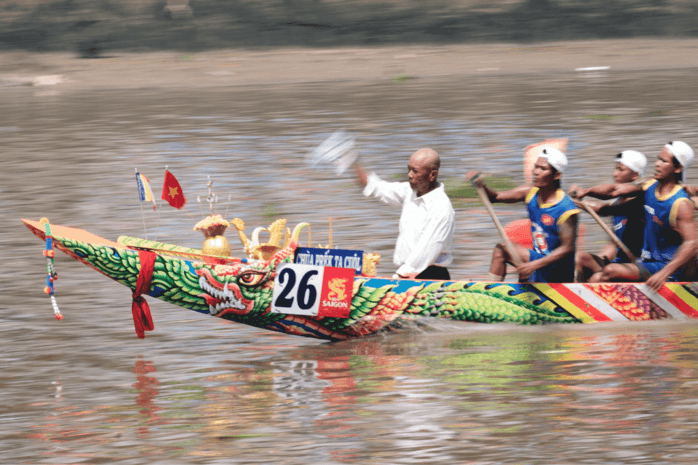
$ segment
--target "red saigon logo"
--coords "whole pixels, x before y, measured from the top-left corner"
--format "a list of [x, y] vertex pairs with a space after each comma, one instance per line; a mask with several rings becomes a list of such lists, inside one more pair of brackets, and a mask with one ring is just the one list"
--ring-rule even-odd
[[351, 308], [352, 294], [355, 270], [351, 268], [324, 267], [324, 272], [322, 290], [318, 316], [325, 317], [333, 317], [348, 318], [350, 314]]

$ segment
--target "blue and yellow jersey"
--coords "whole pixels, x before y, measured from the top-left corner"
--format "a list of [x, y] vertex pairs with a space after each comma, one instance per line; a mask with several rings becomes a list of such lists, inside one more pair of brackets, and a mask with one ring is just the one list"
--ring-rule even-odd
[[534, 249], [541, 254], [547, 255], [560, 245], [559, 230], [559, 226], [567, 220], [571, 215], [578, 214], [580, 211], [569, 197], [560, 189], [556, 191], [556, 198], [554, 202], [547, 204], [539, 204], [538, 197], [538, 188], [532, 188], [525, 200], [531, 224], [531, 231]]
[[[539, 188], [532, 188], [525, 200], [531, 224], [531, 232], [534, 251], [543, 256], [548, 255], [561, 244], [559, 231], [559, 227], [571, 216], [580, 213], [574, 203], [561, 189], [557, 189], [555, 202], [540, 205], [538, 195]], [[539, 282], [572, 282], [574, 277], [574, 252], [554, 264], [537, 271], [533, 278]], [[536, 258], [532, 253], [531, 259]]]
[[662, 197], [657, 194], [657, 180], [651, 180], [643, 186], [644, 194], [645, 224], [643, 246], [641, 254], [642, 261], [654, 261], [668, 263], [674, 256], [682, 243], [679, 233], [672, 228], [675, 226], [679, 205], [685, 201], [691, 200], [681, 185], [677, 185], [668, 195]]

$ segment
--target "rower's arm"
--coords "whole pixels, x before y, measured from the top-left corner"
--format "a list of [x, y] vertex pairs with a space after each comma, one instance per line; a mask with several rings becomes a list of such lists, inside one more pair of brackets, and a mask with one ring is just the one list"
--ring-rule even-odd
[[633, 197], [625, 199], [620, 199], [616, 202], [612, 203], [608, 203], [586, 202], [598, 215], [603, 216], [624, 215], [630, 216], [633, 214], [640, 214], [644, 210], [643, 205], [644, 200], [643, 197]]
[[692, 202], [684, 201], [679, 205], [675, 224], [671, 227], [680, 234], [682, 240], [682, 244], [671, 261], [662, 269], [650, 277], [647, 282], [648, 286], [657, 292], [671, 275], [691, 260], [695, 258], [698, 251], [698, 243], [696, 240], [696, 225], [693, 217], [694, 209]]
[[634, 197], [639, 195], [643, 192], [642, 187], [631, 183], [612, 183], [599, 185], [589, 188], [581, 188], [575, 185], [571, 187], [569, 192], [571, 197], [581, 199], [587, 196], [594, 197], [594, 198], [606, 200], [618, 197]]
[[524, 201], [533, 187], [529, 185], [522, 185], [510, 190], [498, 192], [493, 190], [487, 186], [483, 184], [488, 197], [491, 202], [510, 203], [514, 203]]
[[470, 171], [466, 174], [466, 178], [475, 188], [483, 188], [490, 202], [513, 203], [523, 201], [531, 190], [533, 186], [527, 185], [522, 185], [510, 190], [499, 192], [492, 189], [483, 182], [483, 177], [479, 171]]

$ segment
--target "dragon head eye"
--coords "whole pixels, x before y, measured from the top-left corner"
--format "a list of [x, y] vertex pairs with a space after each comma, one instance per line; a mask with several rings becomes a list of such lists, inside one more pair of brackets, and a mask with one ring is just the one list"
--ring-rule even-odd
[[266, 272], [256, 271], [250, 270], [244, 272], [239, 276], [238, 281], [241, 284], [248, 287], [254, 287], [259, 285], [263, 281], [267, 274]]

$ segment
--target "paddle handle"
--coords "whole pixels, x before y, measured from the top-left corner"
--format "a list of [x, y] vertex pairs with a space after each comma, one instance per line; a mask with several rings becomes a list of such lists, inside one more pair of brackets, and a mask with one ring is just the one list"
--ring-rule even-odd
[[617, 246], [624, 252], [630, 261], [634, 263], [636, 258], [634, 255], [627, 247], [606, 224], [592, 208], [583, 200], [579, 200], [577, 201], [586, 212], [590, 214], [599, 225], [604, 230], [614, 243]]
[[523, 263], [523, 261], [518, 253], [515, 246], [506, 234], [503, 227], [498, 219], [487, 194], [483, 186], [475, 186], [480, 199], [485, 206], [502, 238], [513, 263], [517, 267]]

